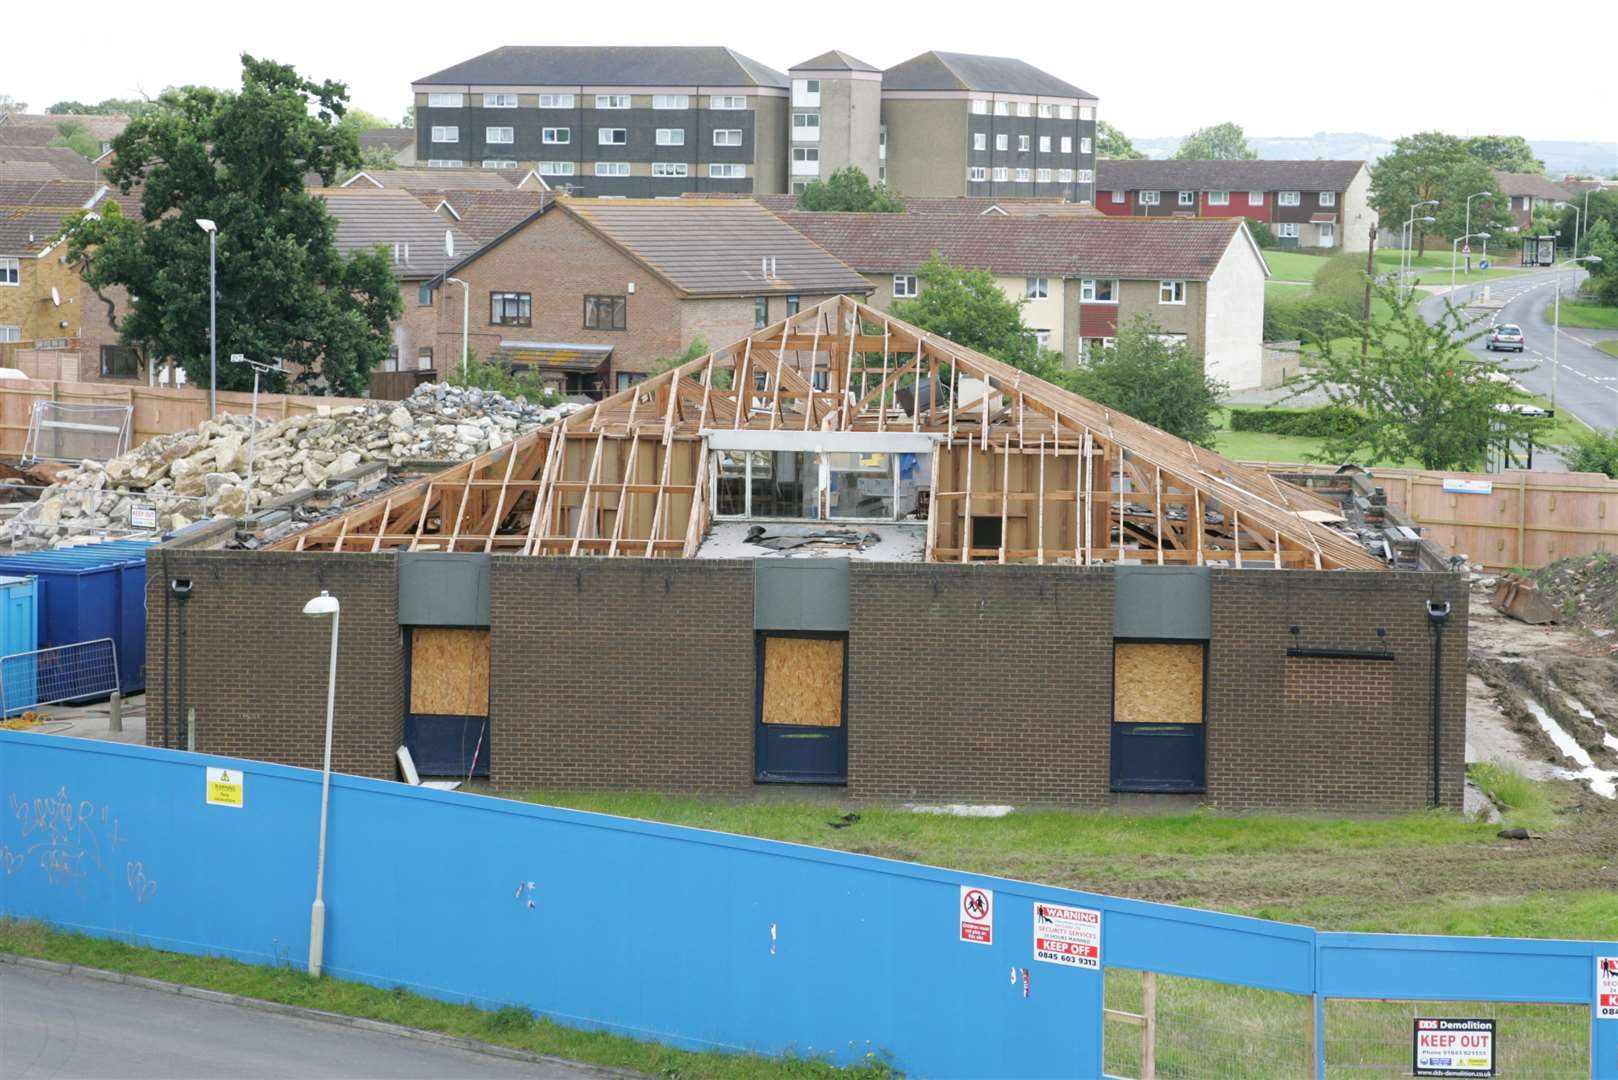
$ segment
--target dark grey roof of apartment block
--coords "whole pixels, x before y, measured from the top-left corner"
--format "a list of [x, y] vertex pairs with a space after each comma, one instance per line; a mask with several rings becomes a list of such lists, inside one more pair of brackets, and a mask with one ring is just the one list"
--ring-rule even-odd
[[843, 70], [865, 72], [880, 72], [881, 69], [857, 59], [842, 51], [834, 49], [793, 66], [789, 71], [808, 70]]
[[883, 90], [959, 91], [964, 90], [1085, 98], [1094, 96], [1019, 59], [946, 52], [929, 51], [887, 69], [883, 74]]
[[656, 86], [749, 86], [788, 87], [789, 81], [785, 75], [723, 46], [596, 47], [592, 46], [504, 46], [416, 80], [417, 84]]
[[1149, 160], [1099, 159], [1096, 164], [1096, 185], [1098, 190], [1251, 190], [1344, 191], [1366, 163], [1354, 160], [1283, 161], [1269, 160]]

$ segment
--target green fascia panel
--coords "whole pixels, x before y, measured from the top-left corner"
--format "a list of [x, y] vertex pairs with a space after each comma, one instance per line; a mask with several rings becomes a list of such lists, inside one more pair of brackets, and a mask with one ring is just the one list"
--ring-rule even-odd
[[484, 553], [404, 552], [399, 554], [398, 586], [399, 590], [398, 617], [401, 626], [448, 626], [481, 628], [490, 626], [490, 556]]
[[1115, 567], [1114, 614], [1114, 638], [1124, 639], [1204, 641], [1211, 639], [1211, 577], [1207, 567], [1187, 567], [1123, 565]]
[[764, 557], [754, 560], [755, 630], [846, 632], [849, 626], [849, 563], [847, 559], [797, 559]]

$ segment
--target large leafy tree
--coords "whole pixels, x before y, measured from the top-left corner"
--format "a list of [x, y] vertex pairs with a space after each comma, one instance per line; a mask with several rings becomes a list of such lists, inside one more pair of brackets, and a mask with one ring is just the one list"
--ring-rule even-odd
[[873, 186], [864, 172], [855, 165], [834, 172], [828, 179], [811, 181], [800, 195], [799, 209], [811, 211], [861, 212], [903, 212], [904, 206], [902, 198], [881, 185]]
[[[233, 352], [257, 359], [281, 358], [293, 365], [298, 388], [349, 396], [363, 391], [368, 372], [388, 354], [390, 320], [402, 313], [402, 301], [386, 255], [379, 251], [340, 255], [335, 246], [335, 224], [321, 199], [304, 191], [304, 176], [317, 173], [325, 183], [360, 162], [354, 133], [340, 125], [347, 104], [344, 84], [303, 79], [290, 67], [243, 55], [243, 85], [239, 93], [194, 86], [163, 94], [158, 111], [135, 119], [114, 142], [115, 157], [107, 178], [126, 193], [141, 187], [141, 221], [123, 215], [110, 203], [100, 215], [80, 214], [66, 224], [67, 254], [94, 290], [126, 289], [132, 302], [117, 325], [122, 341], [151, 358], [177, 358], [193, 383], [207, 384], [209, 360], [209, 239], [195, 221], [209, 218], [218, 226], [218, 383], [223, 388], [247, 388], [253, 381], [249, 369], [225, 361]], [[286, 376], [271, 375], [271, 389], [284, 389]]]
[[[1440, 210], [1446, 209], [1453, 179], [1458, 170], [1472, 162], [1461, 139], [1435, 131], [1398, 138], [1395, 142], [1393, 151], [1379, 159], [1371, 170], [1372, 190], [1371, 202], [1385, 226], [1401, 230], [1410, 216], [1412, 204], [1434, 199], [1440, 200]], [[1427, 237], [1436, 230], [1417, 220], [1414, 231], [1419, 251], [1425, 252]], [[1438, 216], [1430, 206], [1416, 209], [1416, 216]], [[1485, 189], [1474, 186], [1473, 191]]]
[[1135, 148], [1130, 138], [1117, 128], [1103, 120], [1097, 122], [1095, 142], [1095, 154], [1098, 159], [1145, 159], [1147, 155]]
[[1520, 136], [1485, 135], [1468, 138], [1463, 142], [1466, 153], [1487, 167], [1509, 172], [1530, 173], [1544, 173], [1544, 162], [1536, 158], [1528, 141]]
[[[1457, 162], [1439, 187], [1436, 196], [1440, 201], [1440, 206], [1427, 208], [1420, 213], [1435, 216], [1438, 220], [1432, 227], [1436, 235], [1445, 243], [1466, 234], [1468, 221], [1466, 211], [1468, 197], [1486, 191], [1488, 196], [1472, 199], [1470, 220], [1471, 232], [1489, 231], [1486, 226], [1495, 222], [1512, 222], [1508, 201], [1501, 191], [1489, 167], [1472, 158], [1465, 158]], [[1511, 246], [1498, 230], [1494, 230], [1494, 243], [1503, 248]], [[1409, 212], [1407, 202], [1405, 210], [1406, 218]]]
[[1117, 331], [1114, 347], [1091, 351], [1082, 367], [1061, 373], [1060, 381], [1076, 393], [1195, 443], [1209, 445], [1215, 436], [1213, 412], [1227, 387], [1206, 375], [1202, 359], [1185, 346], [1164, 339], [1161, 327], [1147, 316], [1138, 314], [1133, 321]]
[[1045, 377], [1054, 373], [1060, 356], [1040, 347], [1035, 337], [1022, 323], [1023, 299], [1011, 300], [999, 287], [993, 275], [986, 270], [956, 267], [936, 252], [915, 272], [921, 289], [918, 297], [895, 300], [889, 309], [898, 318], [1017, 367]]
[[1200, 128], [1184, 139], [1173, 156], [1181, 160], [1255, 160], [1259, 155], [1248, 146], [1241, 126], [1231, 122]]
[[1588, 261], [1582, 265], [1591, 275], [1590, 287], [1594, 291], [1597, 301], [1603, 304], [1618, 306], [1618, 227], [1618, 221], [1599, 217], [1584, 238], [1580, 253], [1598, 257], [1600, 262]]
[[1338, 337], [1324, 341], [1298, 392], [1318, 389], [1334, 404], [1353, 409], [1365, 419], [1362, 425], [1329, 438], [1317, 458], [1328, 461], [1396, 462], [1416, 461], [1425, 469], [1476, 470], [1485, 465], [1490, 448], [1543, 440], [1551, 424], [1547, 418], [1520, 414], [1513, 409], [1527, 398], [1508, 375], [1521, 368], [1508, 368], [1488, 354], [1478, 357], [1464, 347], [1487, 332], [1450, 305], [1436, 322], [1429, 323], [1419, 311], [1417, 294], [1402, 296], [1391, 286], [1377, 285], [1377, 291], [1389, 314], [1366, 324], [1339, 316]]
[[125, 99], [109, 98], [95, 104], [88, 104], [74, 100], [63, 101], [55, 103], [45, 110], [47, 114], [64, 115], [110, 115], [139, 116], [155, 111], [158, 106], [156, 102], [143, 98]]

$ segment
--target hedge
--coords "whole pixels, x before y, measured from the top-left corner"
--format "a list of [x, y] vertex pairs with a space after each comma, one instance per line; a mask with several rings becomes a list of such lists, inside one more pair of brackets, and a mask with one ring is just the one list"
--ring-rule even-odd
[[1363, 425], [1364, 419], [1358, 412], [1345, 406], [1325, 405], [1308, 408], [1252, 408], [1234, 407], [1230, 409], [1229, 426], [1232, 431], [1249, 431], [1278, 435], [1326, 438], [1350, 435]]

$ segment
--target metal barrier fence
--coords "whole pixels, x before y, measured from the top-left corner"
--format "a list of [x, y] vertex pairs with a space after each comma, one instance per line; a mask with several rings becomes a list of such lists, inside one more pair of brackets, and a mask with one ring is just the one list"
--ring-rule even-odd
[[0, 716], [10, 716], [33, 707], [103, 698], [117, 691], [120, 687], [116, 645], [110, 637], [0, 657]]
[[22, 458], [25, 463], [42, 460], [78, 462], [87, 459], [104, 462], [128, 452], [134, 408], [128, 405], [85, 404], [45, 401], [34, 401]]

